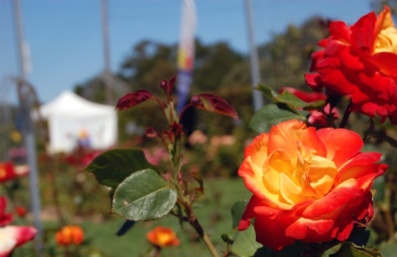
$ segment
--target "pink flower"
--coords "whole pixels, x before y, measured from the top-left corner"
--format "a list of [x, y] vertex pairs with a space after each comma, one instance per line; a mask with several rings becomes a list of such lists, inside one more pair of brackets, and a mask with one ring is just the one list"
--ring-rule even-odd
[[37, 231], [34, 227], [26, 226], [8, 226], [0, 228], [0, 257], [8, 257], [11, 252], [14, 248], [18, 247], [27, 242], [33, 239], [37, 233]]
[[6, 227], [0, 227], [0, 257], [8, 257], [11, 251], [15, 248], [33, 239], [37, 233], [37, 231], [34, 227], [26, 226], [5, 226], [13, 220], [12, 219], [12, 215], [5, 213], [6, 205], [6, 197], [0, 197], [0, 226], [4, 226]]

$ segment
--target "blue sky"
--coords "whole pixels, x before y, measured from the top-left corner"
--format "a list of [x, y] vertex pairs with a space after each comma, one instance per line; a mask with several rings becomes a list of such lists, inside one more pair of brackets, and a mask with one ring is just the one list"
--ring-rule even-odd
[[[29, 43], [32, 69], [28, 76], [28, 80], [35, 85], [40, 101], [47, 102], [64, 90], [73, 88], [76, 84], [84, 82], [104, 70], [104, 63], [101, 24], [101, 0], [20, 0], [23, 22], [24, 39]], [[179, 35], [182, 0], [108, 0], [109, 10], [109, 24], [111, 68], [116, 71], [125, 57], [131, 52], [134, 45], [144, 39], [167, 43], [177, 43]], [[311, 16], [316, 15], [343, 20], [350, 24], [366, 13], [370, 12], [370, 0], [252, 0], [255, 35], [256, 42], [261, 43], [268, 41], [272, 33], [282, 32], [291, 22], [298, 25]], [[229, 42], [233, 48], [247, 54], [249, 46], [247, 36], [244, 0], [196, 0], [197, 14], [197, 36], [205, 43], [212, 43], [221, 40]], [[16, 47], [16, 37], [14, 33], [14, 24], [12, 0], [0, 0], [0, 100], [15, 98], [15, 90], [9, 78], [18, 75], [18, 57]]]

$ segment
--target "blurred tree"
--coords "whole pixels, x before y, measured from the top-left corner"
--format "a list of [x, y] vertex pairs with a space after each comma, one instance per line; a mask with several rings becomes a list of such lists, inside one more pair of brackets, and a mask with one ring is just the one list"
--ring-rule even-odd
[[196, 40], [196, 52], [195, 69], [193, 79], [193, 88], [203, 91], [216, 91], [221, 87], [228, 86], [249, 84], [250, 79], [248, 66], [243, 55], [232, 49], [227, 42], [217, 42], [211, 45], [203, 45], [200, 40]]
[[383, 10], [384, 6], [387, 5], [389, 6], [393, 15], [395, 15], [397, 11], [397, 0], [371, 0], [370, 4], [372, 9], [374, 9], [376, 13], [378, 13]]
[[[132, 85], [132, 89], [145, 88], [154, 93], [158, 93], [162, 90], [157, 86], [162, 79], [167, 79], [177, 75], [176, 58], [177, 60], [177, 45], [166, 45], [152, 42], [145, 40], [135, 46], [131, 55], [125, 58], [121, 66], [121, 70], [120, 74]], [[210, 45], [204, 45], [197, 39], [196, 45], [195, 68], [193, 78], [193, 84], [192, 88], [201, 91], [213, 91], [220, 87], [232, 83], [230, 76], [231, 71], [236, 75], [231, 76], [239, 81], [234, 81], [234, 84], [241, 84], [241, 80], [248, 79], [243, 73], [248, 73], [247, 68], [245, 71], [241, 70], [244, 59], [242, 55], [233, 50], [227, 43], [220, 42]]]
[[135, 90], [143, 88], [150, 90], [152, 93], [157, 94], [163, 91], [161, 89], [158, 85], [164, 79], [168, 79], [176, 75], [177, 70], [176, 63], [176, 45], [167, 45], [144, 40], [139, 43], [134, 47], [131, 55], [127, 56], [121, 65], [120, 75], [131, 85], [131, 90]]
[[285, 31], [279, 34], [273, 35], [271, 41], [260, 46], [259, 53], [261, 74], [263, 83], [272, 87], [276, 90], [284, 86], [291, 86], [301, 88], [307, 88], [304, 81], [304, 73], [308, 73], [311, 60], [310, 58], [312, 53], [316, 48], [317, 42], [328, 35], [328, 29], [329, 21], [319, 17], [313, 17], [304, 22], [302, 26], [289, 25]]

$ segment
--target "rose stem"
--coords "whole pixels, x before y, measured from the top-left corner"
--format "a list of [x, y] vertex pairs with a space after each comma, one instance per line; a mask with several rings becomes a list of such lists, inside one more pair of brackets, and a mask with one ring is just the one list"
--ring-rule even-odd
[[341, 122], [339, 126], [339, 128], [345, 128], [346, 125], [349, 117], [351, 113], [350, 109], [351, 105], [351, 101], [350, 101], [345, 111]]

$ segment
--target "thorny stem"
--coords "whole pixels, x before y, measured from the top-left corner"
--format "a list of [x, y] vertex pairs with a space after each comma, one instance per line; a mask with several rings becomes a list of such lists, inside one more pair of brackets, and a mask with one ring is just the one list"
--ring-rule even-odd
[[[181, 191], [179, 180], [179, 176], [181, 167], [181, 155], [179, 151], [176, 162], [177, 163], [173, 163], [175, 184], [177, 188], [178, 194], [178, 198], [180, 198], [180, 202], [183, 206], [187, 215], [187, 220], [191, 226], [192, 226], [199, 236], [203, 241], [213, 257], [219, 257], [218, 253], [214, 245], [207, 234], [205, 233], [203, 228], [200, 223], [193, 211], [190, 202], [190, 200], [186, 199]], [[174, 147], [179, 147], [181, 150], [181, 137], [176, 137], [176, 141]]]
[[188, 211], [190, 212], [189, 219], [189, 224], [193, 227], [200, 237], [204, 242], [210, 252], [213, 257], [219, 257], [218, 253], [215, 247], [209, 237], [204, 231], [201, 225], [191, 209], [188, 206], [189, 210]]

